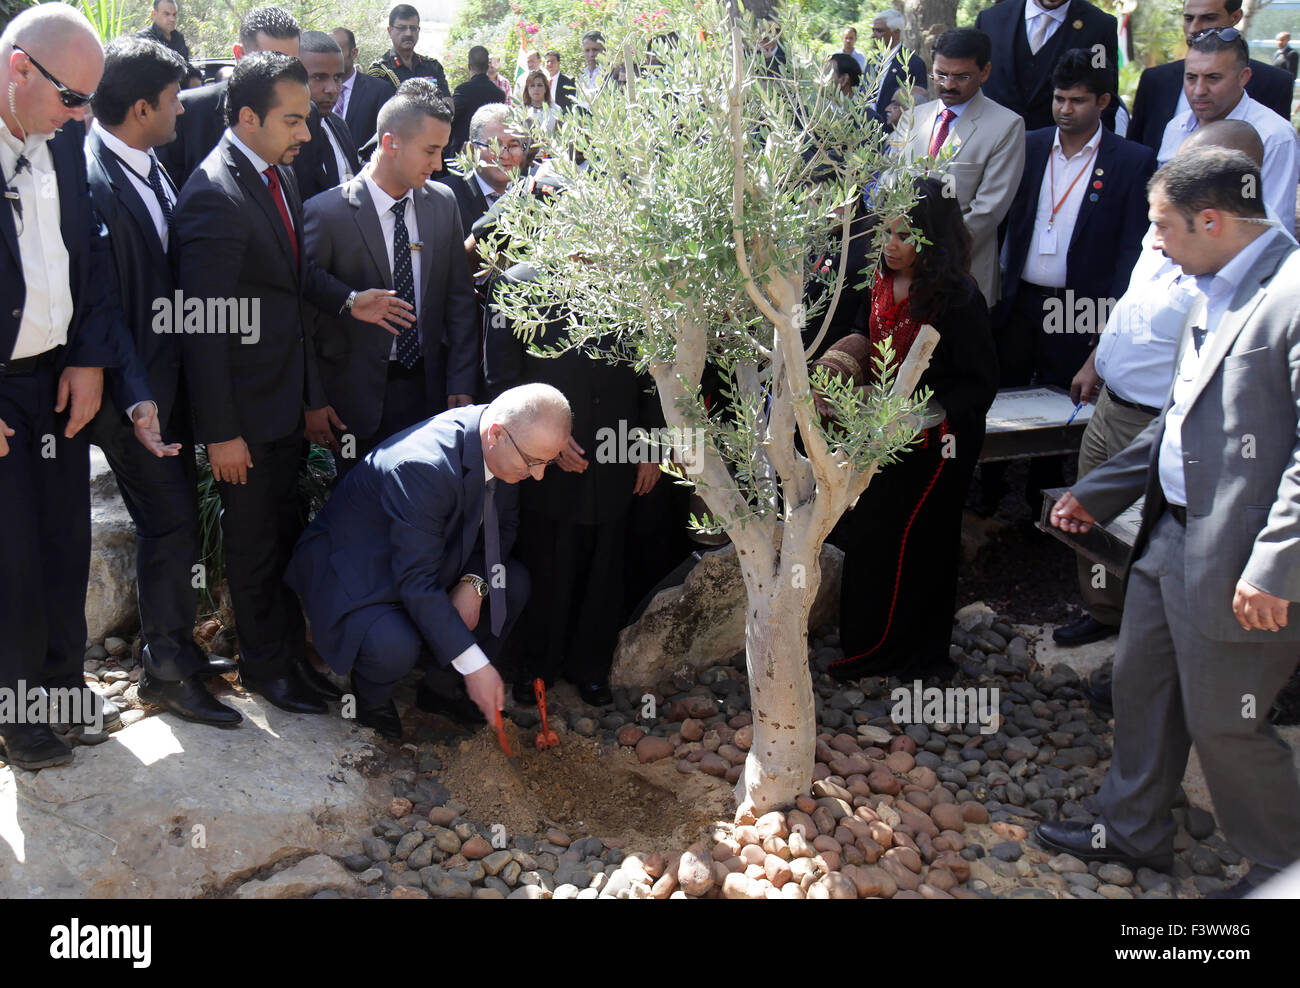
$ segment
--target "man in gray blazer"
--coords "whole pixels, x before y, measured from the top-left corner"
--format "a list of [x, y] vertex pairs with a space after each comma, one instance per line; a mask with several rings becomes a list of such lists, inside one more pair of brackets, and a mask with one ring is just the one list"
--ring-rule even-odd
[[1155, 174], [1149, 189], [1149, 209], [1158, 248], [1196, 280], [1198, 292], [1184, 327], [1173, 385], [1162, 411], [1128, 448], [1092, 472], [1057, 503], [1051, 522], [1066, 531], [1081, 532], [1114, 516], [1145, 493], [1142, 522], [1130, 567], [1114, 675], [1115, 736], [1112, 763], [1098, 797], [1101, 811], [1097, 823], [1043, 822], [1036, 830], [1041, 843], [1086, 859], [1111, 858], [1168, 869], [1176, 826], [1171, 810], [1194, 741], [1221, 825], [1230, 842], [1254, 863], [1250, 877], [1225, 893], [1233, 898], [1300, 858], [1300, 789], [1289, 750], [1266, 719], [1271, 703], [1295, 667], [1300, 623], [1288, 623], [1289, 601], [1300, 600], [1300, 446], [1297, 442], [1300, 368], [1300, 250], [1265, 217], [1259, 169], [1242, 151], [1208, 147], [1179, 154]]
[[431, 172], [441, 168], [441, 153], [450, 134], [451, 108], [436, 94], [397, 94], [381, 108], [376, 124], [380, 141], [371, 163], [356, 178], [314, 197], [305, 207], [306, 248], [315, 262], [345, 284], [356, 287], [381, 283], [415, 307], [417, 324], [399, 333], [359, 322], [346, 313], [319, 312], [315, 341], [317, 364], [333, 431], [309, 437], [335, 450], [340, 478], [385, 438], [452, 407], [468, 405], [475, 389], [478, 361], [478, 314], [455, 195], [444, 186], [427, 181]]
[[1012, 205], [1021, 179], [1025, 160], [1024, 119], [982, 95], [981, 86], [989, 77], [991, 44], [988, 35], [974, 29], [960, 28], [946, 31], [935, 43], [933, 75], [939, 98], [916, 106], [910, 115], [903, 116], [896, 131], [901, 160], [908, 161], [952, 152], [943, 170], [960, 204], [963, 216], [972, 238], [971, 272], [990, 307], [1000, 297], [998, 227]]

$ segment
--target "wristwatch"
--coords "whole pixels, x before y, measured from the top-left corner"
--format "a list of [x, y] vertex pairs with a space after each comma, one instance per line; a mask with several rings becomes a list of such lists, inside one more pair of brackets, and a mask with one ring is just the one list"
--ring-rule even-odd
[[457, 582], [469, 583], [481, 598], [486, 598], [489, 594], [489, 590], [487, 582], [476, 575], [466, 574]]
[[355, 301], [358, 295], [358, 291], [354, 290], [350, 292], [340, 311], [340, 314], [351, 313]]

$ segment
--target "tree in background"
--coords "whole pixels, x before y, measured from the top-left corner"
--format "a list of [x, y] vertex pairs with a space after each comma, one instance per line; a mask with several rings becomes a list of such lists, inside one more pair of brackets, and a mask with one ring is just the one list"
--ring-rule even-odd
[[[587, 114], [569, 114], [546, 146], [565, 191], [544, 201], [521, 192], [507, 199], [489, 255], [496, 265], [528, 262], [538, 278], [501, 287], [499, 311], [525, 339], [555, 317], [556, 306], [571, 313], [567, 344], [600, 359], [631, 362], [654, 379], [681, 467], [709, 507], [698, 527], [727, 533], [735, 546], [748, 593], [746, 649], [754, 722], [753, 742], [737, 790], [740, 818], [790, 804], [811, 783], [815, 749], [815, 718], [807, 648], [809, 610], [820, 583], [819, 553], [833, 525], [882, 467], [915, 438], [914, 416], [926, 396], [912, 396], [934, 336], [913, 347], [926, 357], [901, 364], [888, 352], [879, 359], [879, 386], [860, 393], [821, 372], [810, 382], [806, 358], [826, 329], [825, 313], [805, 311], [805, 286], [811, 278], [828, 282], [826, 297], [838, 297], [843, 281], [850, 218], [866, 187], [891, 165], [879, 126], [827, 85], [821, 54], [787, 47], [787, 64], [772, 70], [755, 47], [762, 28], [730, 22], [718, 6], [685, 4], [658, 20], [652, 60], [645, 57], [646, 35], [624, 29], [607, 40], [629, 65], [630, 85], [603, 89]], [[912, 203], [911, 182], [874, 191], [882, 215], [903, 215]], [[813, 409], [812, 387], [825, 394], [837, 417], [826, 426]], [[559, 153], [572, 146], [587, 164], [581, 171]], [[722, 383], [706, 385], [706, 367]]]

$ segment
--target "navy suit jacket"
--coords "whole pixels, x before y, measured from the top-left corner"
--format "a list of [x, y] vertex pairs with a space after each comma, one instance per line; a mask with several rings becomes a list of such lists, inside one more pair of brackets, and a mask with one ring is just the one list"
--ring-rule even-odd
[[333, 149], [323, 130], [327, 125], [339, 143], [342, 153], [354, 176], [360, 171], [356, 145], [345, 121], [332, 113], [322, 115], [313, 104], [306, 122], [312, 139], [301, 148], [293, 163], [293, 168], [303, 203], [321, 193], [338, 185], [344, 177], [339, 174]]
[[[488, 578], [481, 539], [485, 472], [479, 425], [486, 405], [473, 405], [447, 411], [388, 439], [364, 458], [344, 479], [300, 539], [284, 578], [298, 594], [310, 622], [314, 645], [333, 670], [342, 673], [350, 669], [372, 621], [394, 607], [404, 608], [438, 662], [445, 667], [476, 641], [452, 605], [447, 592], [468, 572]], [[510, 557], [518, 525], [518, 487], [498, 480], [495, 497], [502, 563]]]
[[343, 118], [358, 148], [364, 147], [376, 133], [378, 111], [395, 93], [395, 88], [386, 80], [368, 75], [357, 66]]
[[125, 369], [113, 369], [106, 374], [106, 385], [115, 408], [126, 409], [150, 392], [158, 407], [160, 423], [167, 423], [178, 392], [181, 370], [180, 336], [154, 331], [156, 298], [170, 304], [176, 287], [174, 257], [164, 251], [150, 213], [120, 160], [106, 146], [93, 128], [86, 138], [87, 173], [91, 198], [108, 231], [115, 277], [114, 282], [139, 364]]
[[[1185, 59], [1154, 66], [1143, 71], [1139, 79], [1127, 135], [1128, 139], [1142, 143], [1158, 153], [1163, 140], [1165, 128], [1175, 114], [1183, 87]], [[1245, 88], [1250, 97], [1282, 116], [1286, 121], [1290, 119], [1294, 81], [1288, 72], [1251, 58], [1249, 64], [1252, 74]]]
[[[1143, 145], [1119, 137], [1103, 128], [1096, 159], [1081, 181], [1088, 183], [1068, 246], [1066, 286], [1082, 297], [1119, 299], [1126, 290], [1130, 275], [1140, 252], [1142, 238], [1148, 227], [1146, 185], [1156, 166], [1155, 154]], [[1003, 251], [1003, 304], [1007, 307], [1015, 297], [1032, 239], [1040, 190], [1048, 172], [1048, 159], [1055, 137], [1055, 127], [1047, 127], [1026, 134], [1026, 158], [1023, 176], [1008, 216]]]
[[[902, 50], [895, 53], [888, 71], [881, 82], [880, 90], [872, 104], [879, 119], [884, 120], [885, 110], [905, 78], [910, 79], [911, 86], [928, 87], [928, 75], [924, 61], [919, 54], [913, 52], [905, 65], [902, 60]], [[921, 98], [918, 103], [926, 101]]]
[[488, 205], [481, 187], [472, 174], [464, 175], [457, 171], [449, 171], [435, 181], [446, 186], [454, 192], [460, 217], [462, 230], [467, 238], [473, 226], [488, 210]]
[[[977, 14], [974, 27], [988, 34], [992, 41], [991, 72], [982, 89], [984, 95], [1023, 117], [1027, 131], [1053, 125], [1052, 108], [1051, 65], [1036, 78], [1030, 91], [1022, 91], [1017, 72], [1017, 34], [1024, 35], [1026, 0], [1003, 0]], [[1067, 14], [1062, 23], [1045, 44], [1052, 66], [1065, 51], [1076, 48], [1089, 49], [1096, 45], [1103, 45], [1108, 65], [1118, 66], [1117, 19], [1085, 0], [1070, 0]], [[1114, 99], [1103, 115], [1103, 123], [1113, 131], [1116, 106]]]
[[[69, 256], [69, 277], [74, 308], [67, 331], [67, 342], [57, 364], [59, 372], [68, 366], [112, 368], [128, 365], [135, 358], [112, 282], [110, 249], [106, 230], [94, 212], [87, 184], [83, 125], [72, 120], [48, 141], [55, 170], [60, 210], [60, 231]], [[20, 258], [14, 209], [6, 199], [0, 203], [0, 365], [9, 360], [13, 353], [25, 303], [26, 287]], [[140, 394], [134, 400], [143, 400], [148, 394]]]

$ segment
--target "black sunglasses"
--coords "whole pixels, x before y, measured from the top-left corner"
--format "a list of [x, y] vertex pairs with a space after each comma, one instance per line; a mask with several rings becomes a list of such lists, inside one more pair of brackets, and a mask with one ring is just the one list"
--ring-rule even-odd
[[53, 84], [59, 92], [60, 99], [64, 106], [71, 109], [75, 109], [88, 105], [94, 98], [94, 92], [88, 95], [79, 92], [64, 85], [47, 70], [28, 52], [19, 46], [13, 45], [14, 49], [23, 53], [27, 58], [49, 82]]
[[1203, 30], [1193, 35], [1192, 40], [1193, 43], [1198, 42], [1209, 36], [1217, 36], [1223, 41], [1229, 43], [1235, 42], [1242, 37], [1241, 32], [1234, 27], [1216, 27]]

